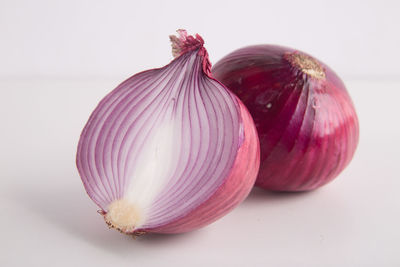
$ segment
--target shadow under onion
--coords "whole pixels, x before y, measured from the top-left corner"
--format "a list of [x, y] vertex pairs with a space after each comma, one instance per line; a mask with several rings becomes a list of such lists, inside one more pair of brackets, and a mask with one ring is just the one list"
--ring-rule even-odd
[[183, 234], [164, 235], [162, 234], [146, 234], [142, 236], [134, 238], [133, 236], [121, 234], [112, 229], [108, 229], [102, 217], [96, 211], [97, 207], [92, 204], [85, 193], [78, 187], [59, 187], [46, 190], [42, 188], [26, 188], [24, 191], [20, 189], [10, 194], [10, 198], [33, 216], [37, 216], [46, 221], [53, 227], [59, 229], [67, 234], [79, 239], [91, 245], [114, 254], [124, 254], [141, 253], [137, 249], [141, 247], [145, 248], [151, 245], [151, 247], [168, 244], [175, 242], [181, 242], [182, 239], [190, 239], [199, 231]]

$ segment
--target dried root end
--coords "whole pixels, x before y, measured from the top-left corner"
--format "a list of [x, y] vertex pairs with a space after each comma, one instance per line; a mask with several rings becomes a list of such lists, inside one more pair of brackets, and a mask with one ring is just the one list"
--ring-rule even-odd
[[116, 200], [111, 203], [108, 208], [108, 212], [103, 212], [104, 219], [108, 226], [117, 230], [122, 233], [136, 236], [144, 234], [140, 231], [135, 231], [135, 227], [140, 217], [138, 210], [135, 205], [124, 199], [119, 199], [121, 200]]
[[297, 68], [299, 69], [304, 73], [314, 78], [319, 80], [321, 79], [325, 79], [326, 74], [324, 69], [319, 62], [310, 56], [307, 55], [297, 51], [296, 52], [290, 53], [285, 54], [285, 58], [292, 66]]

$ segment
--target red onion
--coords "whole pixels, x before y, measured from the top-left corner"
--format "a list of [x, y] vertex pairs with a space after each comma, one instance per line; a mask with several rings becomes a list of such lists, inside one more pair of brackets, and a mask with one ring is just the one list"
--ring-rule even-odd
[[92, 199], [101, 209], [101, 213], [109, 226], [128, 234], [138, 235], [146, 232], [169, 233], [185, 232], [207, 225], [230, 211], [246, 197], [254, 184], [259, 166], [259, 145], [256, 129], [250, 115], [244, 105], [226, 88], [210, 76], [210, 64], [203, 40], [199, 35], [189, 37], [184, 30], [179, 30], [180, 37], [171, 36], [175, 59], [165, 67], [141, 72], [126, 80], [104, 98], [94, 110], [82, 132], [77, 151], [77, 166], [86, 190]]
[[246, 47], [232, 52], [216, 63], [212, 70], [214, 77], [223, 83], [237, 95], [247, 107], [253, 117], [259, 134], [261, 149], [261, 165], [256, 185], [266, 189], [281, 191], [302, 191], [315, 189], [327, 183], [337, 176], [346, 166], [352, 158], [358, 143], [359, 129], [357, 116], [351, 100], [342, 81], [329, 67], [316, 59], [302, 52], [283, 47], [270, 45], [259, 45]]

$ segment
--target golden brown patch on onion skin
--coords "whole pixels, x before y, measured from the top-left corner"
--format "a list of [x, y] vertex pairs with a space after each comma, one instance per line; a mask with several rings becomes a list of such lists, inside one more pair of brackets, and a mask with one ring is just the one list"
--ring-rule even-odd
[[304, 73], [318, 80], [327, 78], [326, 77], [325, 71], [324, 69], [318, 61], [313, 58], [312, 57], [300, 52], [296, 51], [297, 52], [290, 52], [285, 54], [284, 57], [292, 66], [297, 68], [299, 69]]

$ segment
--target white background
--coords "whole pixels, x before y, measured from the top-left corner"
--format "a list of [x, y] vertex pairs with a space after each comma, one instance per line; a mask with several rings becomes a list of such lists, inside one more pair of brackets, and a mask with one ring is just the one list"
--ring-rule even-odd
[[186, 28], [189, 32], [202, 34], [213, 63], [229, 52], [242, 46], [261, 43], [274, 43], [293, 47], [311, 53], [327, 63], [344, 78], [394, 78], [400, 75], [400, 68], [398, 64], [400, 60], [400, 7], [398, 1], [345, 0], [325, 1], [256, 1], [252, 0], [240, 1], [175, 1], [131, 1], [71, 0], [67, 1], [47, 0], [0, 0], [0, 75], [7, 77], [48, 77], [49, 75], [59, 77], [125, 77], [142, 70], [167, 64], [171, 58], [168, 35], [173, 33], [177, 28]]
[[[0, 233], [0, 266], [262, 266], [400, 266], [400, 197], [398, 191], [400, 187], [399, 141], [400, 57], [400, 7], [397, 1], [200, 1], [48, 1], [0, 0], [0, 7]], [[120, 82], [136, 72], [167, 64], [171, 59], [168, 35], [180, 28], [186, 28], [192, 33], [199, 32], [204, 38], [213, 63], [229, 52], [244, 45], [263, 43], [274, 43], [294, 47], [312, 54], [326, 62], [343, 78], [354, 101], [360, 120], [360, 142], [356, 155], [347, 169], [332, 183], [314, 192], [298, 194], [277, 194], [256, 190], [234, 211], [212, 225], [188, 234], [163, 236], [149, 235], [136, 240], [107, 229], [96, 207], [86, 195], [75, 166], [75, 153], [80, 132], [90, 113], [100, 99]]]

